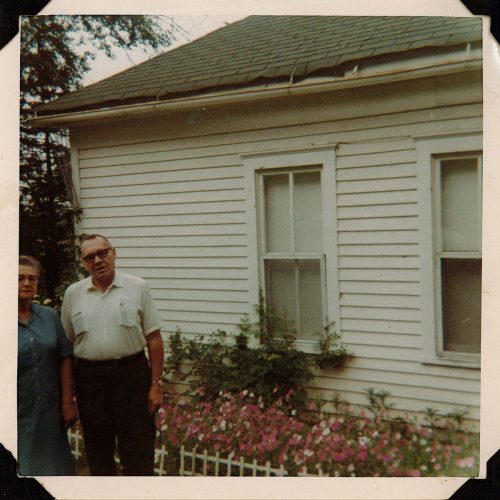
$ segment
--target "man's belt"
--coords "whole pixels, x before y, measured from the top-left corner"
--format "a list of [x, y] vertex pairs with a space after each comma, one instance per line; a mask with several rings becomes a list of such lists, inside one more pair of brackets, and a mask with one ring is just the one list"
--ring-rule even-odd
[[119, 366], [125, 365], [135, 361], [144, 356], [144, 350], [139, 351], [139, 352], [132, 355], [119, 358], [102, 360], [93, 360], [82, 358], [75, 357], [75, 364], [82, 366]]

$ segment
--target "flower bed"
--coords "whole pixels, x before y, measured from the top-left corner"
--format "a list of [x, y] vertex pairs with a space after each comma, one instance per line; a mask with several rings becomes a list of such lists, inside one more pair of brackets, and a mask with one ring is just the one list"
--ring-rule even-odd
[[379, 411], [370, 416], [363, 411], [356, 411], [344, 403], [338, 415], [301, 419], [287, 403], [289, 395], [266, 407], [263, 401], [246, 390], [237, 395], [223, 393], [213, 402], [191, 402], [175, 398], [165, 404], [158, 413], [157, 422], [159, 443], [164, 444], [170, 449], [179, 449], [182, 444], [187, 448], [205, 449], [212, 453], [233, 454], [235, 461], [242, 457], [247, 461], [256, 460], [260, 463], [270, 462], [275, 466], [283, 465], [290, 475], [297, 475], [305, 466], [310, 471], [321, 469], [323, 474], [333, 476], [436, 476], [455, 475], [472, 476], [477, 474], [477, 455], [476, 443], [472, 436], [464, 432], [449, 431], [443, 435], [442, 431], [424, 427], [409, 419], [389, 420], [385, 412]]

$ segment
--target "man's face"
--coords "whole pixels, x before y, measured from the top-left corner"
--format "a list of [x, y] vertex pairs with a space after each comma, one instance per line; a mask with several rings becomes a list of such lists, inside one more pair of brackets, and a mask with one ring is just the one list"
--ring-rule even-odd
[[115, 249], [111, 247], [107, 241], [99, 237], [93, 239], [84, 241], [81, 246], [81, 255], [85, 267], [90, 273], [95, 282], [107, 284], [113, 280], [115, 271], [115, 263], [116, 253]]
[[20, 265], [19, 268], [18, 294], [18, 298], [22, 300], [33, 300], [37, 292], [37, 288], [39, 276], [37, 271], [34, 267], [27, 265]]

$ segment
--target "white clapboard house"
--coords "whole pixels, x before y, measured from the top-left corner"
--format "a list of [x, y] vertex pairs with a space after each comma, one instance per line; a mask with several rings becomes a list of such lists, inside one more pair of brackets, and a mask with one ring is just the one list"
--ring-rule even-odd
[[251, 16], [39, 108], [33, 124], [66, 126], [70, 129], [72, 173], [77, 202], [82, 210], [78, 232], [106, 234], [117, 248], [119, 269], [148, 279], [163, 316], [165, 339], [178, 325], [185, 335], [207, 334], [221, 328], [233, 333], [244, 313], [252, 313], [261, 289], [272, 304], [285, 307], [299, 329], [298, 347], [308, 350], [316, 340], [311, 334], [329, 320], [355, 357], [341, 371], [320, 371], [311, 388], [311, 394], [337, 392], [354, 404], [366, 403], [365, 390], [370, 387], [389, 391], [396, 410], [419, 413], [432, 406], [442, 413], [468, 408], [470, 425], [479, 421], [480, 369], [482, 105], [481, 18], [411, 17]]

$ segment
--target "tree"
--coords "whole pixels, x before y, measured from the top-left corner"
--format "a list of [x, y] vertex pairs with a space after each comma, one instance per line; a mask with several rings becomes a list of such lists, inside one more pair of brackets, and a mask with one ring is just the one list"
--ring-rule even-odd
[[[20, 110], [21, 122], [33, 115], [33, 110], [37, 105], [51, 101], [63, 94], [81, 87], [83, 78], [98, 51], [102, 51], [109, 57], [114, 58], [116, 48], [130, 49], [136, 47], [150, 48], [157, 51], [172, 44], [175, 33], [180, 29], [172, 18], [156, 16], [42, 16], [24, 17], [21, 22]], [[33, 255], [40, 260], [45, 270], [45, 279], [41, 284], [41, 295], [53, 299], [58, 296], [58, 287], [75, 278], [74, 217], [79, 216], [68, 195], [64, 166], [67, 161], [69, 141], [67, 131], [61, 128], [33, 128], [22, 123], [20, 133], [20, 234], [19, 253]]]

